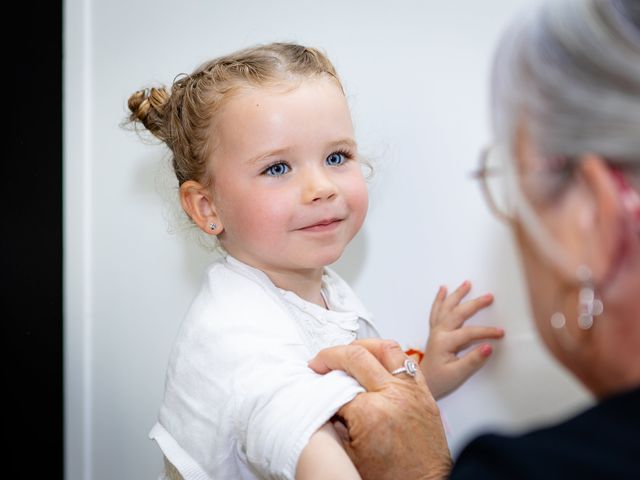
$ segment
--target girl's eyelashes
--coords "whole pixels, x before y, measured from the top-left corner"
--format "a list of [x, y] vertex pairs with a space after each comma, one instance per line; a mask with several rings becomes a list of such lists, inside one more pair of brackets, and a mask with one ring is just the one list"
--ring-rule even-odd
[[345, 163], [348, 159], [352, 158], [352, 153], [345, 151], [337, 151], [330, 154], [325, 160], [326, 164], [330, 166], [339, 166]]
[[284, 175], [290, 171], [289, 165], [283, 162], [279, 162], [271, 165], [266, 168], [262, 173], [268, 176], [272, 176], [276, 177]]

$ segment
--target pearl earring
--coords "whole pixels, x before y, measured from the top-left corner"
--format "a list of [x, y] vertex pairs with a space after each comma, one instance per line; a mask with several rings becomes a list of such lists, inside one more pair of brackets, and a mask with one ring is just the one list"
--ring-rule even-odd
[[579, 293], [578, 320], [578, 324], [581, 329], [586, 330], [590, 329], [593, 325], [594, 317], [600, 315], [604, 309], [602, 301], [595, 296], [595, 288], [591, 279], [591, 272], [588, 267], [583, 265], [578, 268], [577, 275], [581, 283], [581, 287]]
[[[580, 283], [580, 289], [578, 295], [578, 317], [577, 322], [579, 327], [583, 330], [589, 330], [593, 325], [595, 317], [603, 313], [604, 307], [602, 301], [596, 297], [595, 287], [592, 280], [592, 275], [590, 269], [585, 265], [580, 265], [576, 271], [576, 275]], [[556, 312], [550, 317], [550, 322], [553, 328], [560, 330], [566, 325], [566, 318], [564, 314], [560, 312]]]

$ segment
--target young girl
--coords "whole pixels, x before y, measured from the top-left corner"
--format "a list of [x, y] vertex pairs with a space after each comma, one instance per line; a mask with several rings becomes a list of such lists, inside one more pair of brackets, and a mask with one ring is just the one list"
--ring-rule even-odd
[[[208, 267], [202, 288], [191, 305], [175, 341], [167, 371], [164, 402], [150, 436], [157, 441], [166, 458], [168, 477], [189, 479], [318, 478], [339, 479], [361, 478], [343, 448], [330, 420], [337, 410], [364, 389], [341, 371], [317, 376], [306, 364], [320, 349], [378, 335], [370, 314], [351, 289], [328, 265], [336, 261], [362, 226], [369, 203], [351, 118], [341, 83], [330, 61], [318, 50], [298, 45], [277, 43], [246, 49], [209, 62], [174, 82], [170, 91], [160, 87], [136, 92], [129, 98], [130, 120], [141, 123], [170, 148], [183, 209], [201, 231], [216, 239], [226, 255]], [[500, 329], [461, 327], [465, 319], [492, 302], [489, 295], [459, 304], [471, 287], [467, 281], [449, 297], [441, 287], [432, 309], [430, 338], [422, 366], [436, 397], [451, 391], [475, 371], [492, 351], [487, 344], [460, 358], [455, 355], [471, 341], [502, 336]]]

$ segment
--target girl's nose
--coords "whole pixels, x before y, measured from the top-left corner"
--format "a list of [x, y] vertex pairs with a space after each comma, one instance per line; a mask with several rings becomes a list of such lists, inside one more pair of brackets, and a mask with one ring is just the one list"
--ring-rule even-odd
[[327, 174], [320, 169], [315, 169], [308, 172], [304, 179], [303, 198], [303, 203], [310, 203], [332, 199], [338, 192], [337, 186]]

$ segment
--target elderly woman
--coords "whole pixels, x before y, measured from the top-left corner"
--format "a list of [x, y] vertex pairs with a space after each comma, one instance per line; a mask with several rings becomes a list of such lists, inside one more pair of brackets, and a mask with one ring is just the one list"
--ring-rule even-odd
[[598, 399], [593, 407], [567, 421], [519, 436], [483, 435], [467, 445], [455, 462], [451, 461], [437, 407], [419, 371], [397, 368], [409, 362], [395, 342], [371, 341], [324, 351], [309, 364], [320, 373], [339, 368], [355, 376], [368, 389], [340, 411], [348, 431], [343, 431], [346, 447], [364, 478], [500, 478], [511, 479], [534, 478], [640, 478], [640, 0], [553, 0], [514, 24], [502, 41], [495, 60], [493, 83], [494, 145], [483, 153], [478, 175], [492, 210], [513, 228], [523, 263], [535, 325], [550, 353]]

